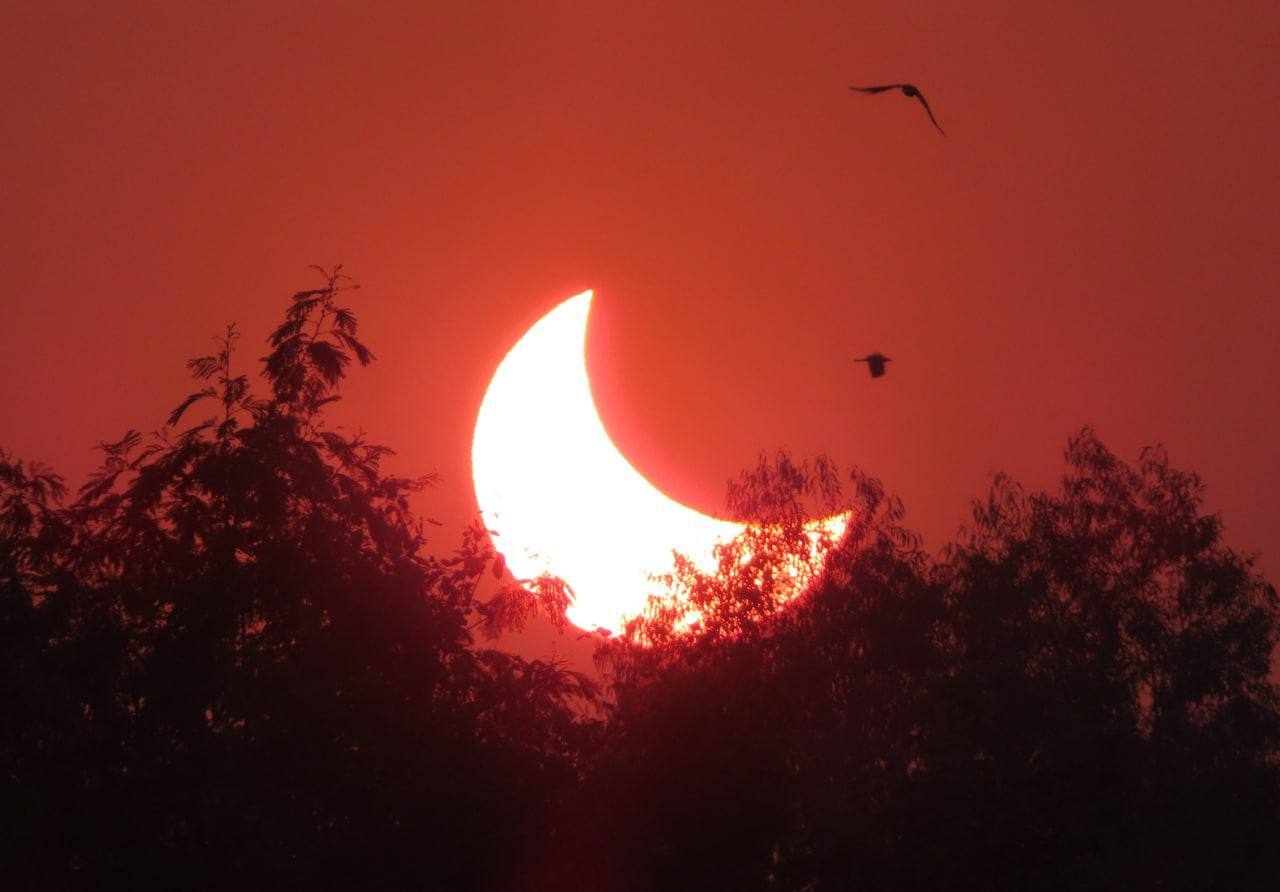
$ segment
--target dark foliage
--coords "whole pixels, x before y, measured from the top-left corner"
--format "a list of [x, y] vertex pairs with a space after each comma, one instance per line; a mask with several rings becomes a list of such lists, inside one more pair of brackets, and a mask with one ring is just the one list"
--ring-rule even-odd
[[189, 363], [194, 378], [211, 383], [183, 401], [169, 419], [173, 425], [209, 400], [218, 412], [179, 432], [164, 431], [146, 440], [134, 432], [104, 447], [104, 465], [69, 506], [56, 478], [0, 455], [0, 711], [0, 853], [6, 877], [34, 887], [117, 885], [188, 888], [348, 881], [377, 886], [428, 875], [443, 888], [505, 887], [504, 869], [524, 855], [526, 828], [539, 825], [576, 774], [592, 725], [579, 719], [575, 700], [594, 696], [590, 681], [563, 668], [476, 646], [470, 628], [495, 625], [477, 586], [495, 557], [482, 530], [472, 530], [451, 558], [424, 557], [425, 535], [409, 501], [428, 481], [388, 475], [380, 464], [390, 450], [323, 425], [323, 415], [353, 355], [362, 365], [373, 357], [356, 336], [355, 316], [335, 303], [346, 283], [336, 270], [322, 288], [295, 295], [264, 364], [270, 397], [254, 398], [247, 377], [233, 373], [236, 333], [229, 329], [216, 354]]
[[[1118, 461], [1088, 430], [1071, 442], [1060, 492], [1029, 494], [1000, 478], [957, 543], [932, 560], [900, 524], [902, 508], [867, 477], [854, 473], [853, 527], [809, 597], [781, 610], [762, 584], [744, 599], [742, 574], [767, 579], [730, 547], [720, 573], [705, 577], [686, 565], [676, 585], [699, 605], [707, 633], [699, 637], [663, 633], [671, 617], [661, 603], [602, 654], [614, 684], [610, 730], [584, 800], [592, 850], [626, 866], [614, 889], [1271, 888], [1280, 870], [1280, 699], [1270, 671], [1279, 615], [1275, 590], [1221, 542], [1220, 521], [1201, 512], [1201, 483], [1173, 468], [1161, 450], [1146, 451], [1135, 468]], [[756, 534], [749, 552], [783, 567], [810, 559], [806, 541], [786, 526], [804, 497], [821, 493], [829, 510], [833, 490], [824, 465], [809, 473], [784, 458], [745, 477], [737, 492], [776, 532]]]
[[[1060, 489], [1028, 494], [1001, 477], [957, 542], [932, 557], [903, 525], [903, 507], [861, 472], [845, 485], [828, 462], [764, 461], [730, 488], [731, 509], [757, 525], [721, 550], [716, 574], [678, 562], [668, 597], [597, 651], [607, 691], [554, 663], [520, 660], [489, 641], [541, 610], [563, 625], [567, 590], [543, 579], [534, 593], [499, 583], [504, 570], [483, 528], [468, 528], [454, 554], [434, 558], [412, 500], [431, 480], [398, 477], [383, 467], [390, 450], [325, 423], [347, 370], [373, 361], [342, 298], [352, 285], [335, 269], [319, 288], [295, 294], [263, 360], [265, 396], [235, 366], [238, 333], [229, 327], [214, 353], [188, 363], [197, 385], [157, 434], [104, 443], [102, 467], [73, 498], [51, 472], [0, 453], [0, 880], [6, 888], [420, 887], [446, 889], [704, 890], [1270, 888], [1280, 871], [1280, 703], [1272, 669], [1280, 615], [1275, 590], [1223, 542], [1219, 519], [1203, 513], [1201, 483], [1149, 449], [1133, 467], [1113, 457], [1088, 430], [1072, 440]], [[848, 509], [849, 531], [819, 563], [808, 516]], [[796, 578], [812, 582], [810, 594], [786, 604]]]

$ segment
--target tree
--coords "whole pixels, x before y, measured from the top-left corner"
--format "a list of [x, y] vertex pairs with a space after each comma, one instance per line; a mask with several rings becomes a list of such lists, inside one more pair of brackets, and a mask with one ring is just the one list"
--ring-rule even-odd
[[1060, 492], [1029, 494], [1001, 477], [985, 502], [975, 505], [974, 523], [937, 571], [946, 599], [948, 669], [931, 698], [938, 725], [926, 754], [941, 801], [982, 805], [947, 817], [951, 832], [964, 832], [973, 863], [995, 864], [995, 855], [1017, 845], [1024, 874], [1062, 887], [1138, 885], [1172, 888], [1256, 887], [1276, 874], [1273, 836], [1279, 825], [1280, 698], [1269, 670], [1277, 639], [1276, 591], [1253, 570], [1252, 560], [1225, 547], [1219, 518], [1201, 513], [1203, 487], [1197, 476], [1172, 468], [1163, 449], [1145, 449], [1135, 467], [1119, 461], [1087, 430], [1071, 441]]
[[[452, 557], [427, 556], [425, 527], [411, 501], [431, 480], [388, 475], [381, 463], [391, 450], [324, 424], [352, 358], [365, 366], [374, 356], [358, 338], [356, 315], [340, 302], [353, 285], [335, 268], [321, 287], [296, 293], [263, 361], [268, 396], [254, 396], [249, 378], [234, 371], [238, 333], [229, 327], [214, 353], [187, 364], [201, 386], [174, 410], [167, 428], [147, 439], [134, 432], [103, 446], [104, 464], [70, 505], [62, 507], [57, 480], [7, 459], [0, 465], [1, 533], [5, 538], [3, 635], [21, 644], [4, 656], [7, 720], [2, 752], [12, 795], [5, 799], [6, 857], [13, 873], [43, 880], [217, 886], [230, 882], [328, 883], [340, 876], [380, 885], [411, 873], [457, 889], [505, 886], [506, 872], [527, 855], [528, 837], [576, 774], [593, 730], [576, 706], [595, 695], [591, 681], [558, 665], [522, 659], [477, 645], [472, 630], [520, 618], [507, 592], [500, 612], [479, 596], [479, 581], [497, 559], [481, 529], [471, 529]], [[209, 404], [215, 411], [181, 431], [172, 428]]]
[[[887, 814], [893, 798], [885, 780], [896, 769], [882, 758], [907, 739], [907, 726], [934, 657], [927, 640], [937, 599], [924, 585], [925, 563], [918, 538], [901, 526], [902, 506], [869, 477], [855, 470], [848, 497], [827, 462], [800, 463], [782, 454], [746, 473], [730, 488], [731, 507], [752, 526], [740, 539], [720, 549], [717, 573], [703, 573], [681, 560], [671, 583], [675, 595], [697, 608], [700, 627], [691, 635], [670, 628], [683, 615], [679, 605], [663, 599], [600, 654], [612, 683], [609, 725], [587, 798], [611, 803], [585, 822], [597, 834], [586, 850], [607, 852], [628, 867], [626, 889], [805, 888], [816, 874], [814, 850], [853, 819], [870, 834]], [[820, 569], [804, 520], [846, 510], [852, 515], [848, 532]], [[786, 603], [793, 575], [815, 580], [815, 589], [797, 601]], [[839, 809], [823, 800], [838, 796]]]
[[[861, 471], [842, 482], [828, 461], [763, 460], [730, 488], [731, 504], [750, 531], [719, 550], [717, 573], [678, 559], [667, 596], [597, 651], [607, 690], [554, 662], [521, 660], [486, 641], [541, 610], [563, 625], [566, 590], [547, 580], [536, 593], [481, 580], [502, 570], [483, 527], [470, 526], [451, 555], [435, 556], [414, 506], [432, 480], [388, 473], [388, 449], [326, 422], [348, 369], [374, 361], [345, 302], [353, 285], [335, 268], [318, 288], [295, 293], [263, 359], [264, 395], [239, 370], [235, 327], [188, 367], [198, 384], [158, 433], [103, 444], [103, 466], [73, 498], [53, 472], [0, 452], [0, 874], [13, 886], [429, 885], [451, 889], [648, 889], [1269, 888], [1280, 869], [1280, 697], [1273, 674], [1280, 612], [1274, 588], [1224, 542], [1220, 519], [1204, 513], [1202, 484], [1154, 448], [1127, 465], [1087, 430], [1071, 440], [1061, 487], [1035, 494], [999, 477], [957, 541], [933, 556], [905, 526], [902, 505]], [[821, 563], [804, 519], [847, 509], [849, 528]], [[795, 579], [810, 591], [791, 601]]]
[[[1058, 492], [1028, 494], [1002, 476], [958, 542], [931, 558], [900, 524], [902, 508], [873, 481], [854, 472], [854, 526], [807, 597], [779, 610], [769, 602], [768, 568], [793, 566], [810, 552], [800, 537], [777, 536], [771, 550], [755, 541], [748, 578], [740, 550], [714, 578], [685, 569], [677, 581], [712, 627], [702, 637], [650, 628], [673, 617], [661, 604], [605, 654], [613, 679], [613, 710], [595, 780], [617, 805], [592, 819], [645, 888], [701, 888], [726, 875], [737, 889], [956, 888], [1200, 888], [1225, 882], [1235, 888], [1266, 888], [1280, 866], [1272, 844], [1280, 824], [1280, 700], [1270, 670], [1279, 613], [1274, 589], [1222, 542], [1219, 518], [1203, 514], [1200, 480], [1171, 467], [1163, 450], [1146, 450], [1133, 468], [1112, 456], [1088, 429], [1069, 443], [1066, 475]], [[745, 479], [754, 503], [789, 511], [822, 480], [786, 459]]]

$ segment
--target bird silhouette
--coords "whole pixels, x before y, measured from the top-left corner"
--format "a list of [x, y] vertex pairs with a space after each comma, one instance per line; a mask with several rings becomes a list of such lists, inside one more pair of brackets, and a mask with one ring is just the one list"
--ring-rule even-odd
[[935, 128], [945, 137], [945, 132], [937, 122], [927, 101], [919, 89], [914, 84], [890, 84], [866, 87], [850, 87], [850, 90], [870, 94], [876, 94], [892, 90], [900, 90], [905, 96], [916, 99], [922, 104]]
[[885, 375], [885, 364], [893, 360], [877, 352], [864, 357], [858, 358], [854, 361], [868, 363], [870, 375], [873, 379]]

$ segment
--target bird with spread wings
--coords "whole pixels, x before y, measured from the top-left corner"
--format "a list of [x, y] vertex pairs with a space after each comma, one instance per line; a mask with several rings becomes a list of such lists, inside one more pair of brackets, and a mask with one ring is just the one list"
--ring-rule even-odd
[[934, 126], [945, 136], [945, 132], [938, 123], [927, 101], [919, 89], [914, 84], [905, 83], [901, 84], [893, 84], [864, 87], [850, 87], [850, 90], [870, 94], [876, 94], [898, 89], [907, 97], [916, 99], [922, 104]]

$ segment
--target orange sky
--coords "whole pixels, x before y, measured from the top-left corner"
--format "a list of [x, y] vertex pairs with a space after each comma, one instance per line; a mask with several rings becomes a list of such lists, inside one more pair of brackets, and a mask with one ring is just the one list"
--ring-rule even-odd
[[[805, 3], [595, 3], [127, 3], [5, 2], [0, 13], [6, 48], [0, 63], [0, 268], [4, 273], [0, 444], [79, 478], [91, 464], [90, 445], [132, 426], [156, 426], [188, 389], [183, 366], [229, 320], [241, 323], [249, 361], [293, 290], [315, 284], [305, 265], [343, 262], [362, 284], [361, 330], [382, 361], [353, 379], [342, 414], [400, 450], [399, 469], [445, 476], [424, 507], [449, 524], [437, 541], [448, 549], [475, 507], [468, 477], [469, 438], [487, 378], [515, 338], [560, 300], [595, 287], [589, 358], [604, 420], [624, 453], [668, 493], [707, 511], [719, 508], [727, 478], [775, 445], [861, 464], [906, 500], [909, 521], [936, 547], [952, 534], [997, 469], [1039, 486], [1055, 480], [1067, 436], [1089, 422], [1126, 459], [1148, 442], [1164, 441], [1176, 465], [1200, 471], [1236, 548], [1262, 551], [1270, 575], [1280, 570], [1277, 247], [1280, 230], [1280, 5], [1260, 3]], [[898, 80], [921, 85], [948, 137], [902, 96], [853, 96], [847, 85]], [[896, 361], [874, 385], [852, 358], [879, 349]]]

